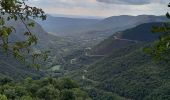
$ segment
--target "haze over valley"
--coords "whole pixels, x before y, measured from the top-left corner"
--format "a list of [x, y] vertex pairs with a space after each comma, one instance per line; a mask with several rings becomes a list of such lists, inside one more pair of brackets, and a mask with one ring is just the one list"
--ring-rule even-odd
[[[167, 12], [168, 7], [166, 7], [169, 1], [165, 0], [102, 0], [51, 0], [34, 0], [26, 2], [26, 4], [42, 8], [47, 13], [43, 22], [42, 20], [44, 12], [38, 12], [37, 8], [37, 15], [33, 13], [35, 10], [31, 11], [29, 7], [24, 9], [24, 14], [29, 14], [25, 18], [19, 15], [15, 16], [9, 13], [1, 14], [3, 21], [0, 20], [0, 35], [2, 44], [0, 51], [0, 99], [5, 100], [86, 100], [170, 100], [170, 86], [169, 49], [169, 33], [170, 29], [169, 20], [170, 16]], [[25, 58], [23, 60], [19, 52], [23, 53]], [[33, 33], [33, 38], [29, 38], [26, 36], [32, 36]], [[40, 54], [44, 54], [42, 59]], [[6, 45], [11, 42], [13, 44]], [[8, 49], [11, 45], [12, 49]], [[31, 46], [28, 49], [27, 45]], [[11, 33], [6, 35], [9, 31]], [[6, 43], [4, 46], [2, 42]], [[8, 29], [9, 26], [12, 30]], [[30, 10], [27, 13], [26, 10]], [[40, 64], [36, 64], [37, 61]], [[3, 41], [8, 41], [7, 43]]]

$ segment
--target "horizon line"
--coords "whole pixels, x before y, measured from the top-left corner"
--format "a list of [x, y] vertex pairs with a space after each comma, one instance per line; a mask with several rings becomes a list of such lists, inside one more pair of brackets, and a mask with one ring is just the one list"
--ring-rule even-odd
[[81, 18], [94, 19], [102, 19], [112, 17], [125, 16], [135, 16], [133, 17], [138, 16], [167, 16], [165, 15], [157, 15], [149, 14], [151, 15], [147, 14], [135, 15], [126, 15], [124, 14], [120, 15], [106, 16], [88, 16], [80, 15], [76, 15], [62, 14], [57, 14], [47, 13], [47, 15], [49, 15], [53, 17], [59, 17], [72, 18]]

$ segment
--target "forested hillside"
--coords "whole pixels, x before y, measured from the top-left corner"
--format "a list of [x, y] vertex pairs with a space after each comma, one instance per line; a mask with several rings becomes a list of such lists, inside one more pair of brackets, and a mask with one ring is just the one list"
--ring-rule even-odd
[[[162, 26], [162, 23], [147, 23], [138, 26], [134, 28], [119, 32], [115, 34], [90, 50], [89, 55], [95, 55], [93, 56], [89, 56], [85, 55], [77, 58], [77, 63], [81, 65], [82, 68], [67, 75], [70, 75], [81, 83], [85, 89], [89, 92], [94, 100], [102, 100], [102, 97], [107, 92], [115, 93], [119, 96], [130, 99], [139, 100], [168, 100], [169, 96], [168, 95], [168, 89], [164, 89], [169, 86], [169, 74], [168, 65], [162, 62], [158, 63], [154, 63], [148, 55], [144, 52], [144, 48], [152, 44], [159, 38], [160, 34], [156, 34], [151, 32], [150, 30], [154, 25], [158, 26]], [[97, 94], [93, 96], [90, 91], [92, 91]], [[102, 92], [103, 90], [102, 96], [97, 95], [98, 93]], [[104, 55], [106, 56], [100, 57], [96, 55]], [[82, 61], [87, 61], [86, 63], [82, 63]], [[74, 67], [76, 67], [74, 63]]]
[[[69, 77], [74, 79], [79, 83], [81, 88], [87, 92], [86, 97], [90, 96], [93, 100], [108, 100], [108, 98], [119, 100], [129, 99], [142, 100], [144, 99], [149, 100], [156, 97], [155, 95], [159, 96], [159, 98], [167, 98], [168, 93], [166, 92], [169, 90], [163, 89], [167, 87], [169, 83], [168, 78], [169, 73], [166, 67], [161, 64], [157, 65], [152, 62], [150, 57], [144, 53], [143, 48], [148, 46], [152, 43], [159, 38], [160, 34], [156, 34], [151, 32], [152, 26], [162, 26], [164, 23], [147, 23], [139, 25], [133, 28], [122, 31], [116, 32], [114, 34], [97, 45], [93, 47], [94, 46], [85, 45], [83, 46], [74, 40], [74, 42], [71, 38], [65, 37], [58, 37], [47, 33], [42, 29], [40, 25], [36, 23], [35, 30], [33, 27], [32, 32], [36, 34], [39, 39], [39, 43], [35, 46], [33, 50], [46, 49], [50, 49], [51, 53], [48, 60], [44, 65], [40, 71], [29, 68], [25, 65], [21, 63], [16, 60], [11, 56], [2, 55], [2, 59], [1, 68], [2, 69], [1, 76], [7, 77], [14, 79], [19, 75], [20, 77], [16, 80], [20, 80], [30, 76], [34, 79], [38, 79], [42, 77], [50, 75], [54, 77]], [[17, 22], [16, 28], [19, 30], [23, 30], [22, 23]], [[12, 36], [19, 40], [23, 38], [16, 34]], [[22, 98], [29, 98], [28, 94], [25, 96]], [[39, 33], [44, 33], [41, 35], [37, 34]], [[32, 95], [31, 98], [36, 98]], [[28, 87], [23, 86], [24, 89]], [[11, 21], [10, 24], [14, 24]], [[9, 98], [7, 94], [5, 95]], [[8, 59], [8, 62], [5, 60]], [[20, 31], [17, 33], [21, 33]], [[6, 66], [5, 68], [2, 66]], [[74, 93], [74, 89], [72, 92]]]
[[1, 76], [0, 83], [0, 93], [4, 95], [0, 95], [0, 99], [3, 100], [83, 100], [91, 100], [86, 92], [82, 91], [77, 84], [73, 81], [69, 79], [64, 78], [64, 79], [46, 78], [38, 80], [33, 80], [32, 78], [28, 78], [20, 82], [14, 82], [11, 80], [7, 78], [2, 78]]
[[[169, 82], [168, 77], [169, 79], [169, 74], [168, 65], [162, 63], [160, 64], [155, 64], [150, 60], [151, 58], [146, 55], [143, 51], [144, 46], [142, 46], [136, 49], [130, 46], [128, 49], [128, 47], [113, 53], [113, 54], [106, 57], [91, 65], [87, 68], [87, 74], [85, 74], [87, 78], [98, 82], [97, 86], [96, 87], [104, 90], [116, 93], [124, 97], [133, 99], [138, 100], [142, 100], [147, 98], [151, 98], [147, 100], [149, 100], [155, 98], [155, 100], [168, 100], [168, 90], [160, 90], [164, 87], [168, 86]], [[122, 51], [122, 52], [126, 51], [128, 53], [116, 57], [115, 54], [120, 54], [118, 53]], [[133, 48], [132, 52], [129, 50]], [[153, 96], [153, 95], [157, 94], [157, 96]]]
[[89, 51], [93, 54], [105, 55], [106, 53], [106, 55], [110, 53], [112, 53], [113, 50], [116, 49], [127, 47], [131, 45], [136, 44], [142, 42], [150, 42], [154, 41], [160, 37], [158, 36], [162, 35], [158, 33], [156, 34], [157, 33], [152, 33], [151, 30], [153, 26], [161, 26], [164, 24], [162, 23], [144, 23], [146, 24], [142, 24], [137, 26], [133, 28], [118, 32], [117, 32], [108, 38], [104, 40], [104, 41], [93, 47], [91, 51]]
[[[0, 0], [0, 83], [0, 100], [170, 100], [170, 71], [169, 67], [170, 41], [170, 25], [168, 21], [170, 18], [170, 14], [166, 12], [166, 16], [161, 16], [164, 12], [163, 6], [167, 1], [141, 0], [143, 1], [131, 0], [42, 0]], [[41, 8], [33, 7], [33, 6], [38, 6]]]
[[[43, 71], [39, 71], [34, 68], [30, 68], [28, 64], [29, 63], [24, 63], [14, 58], [12, 52], [7, 53], [9, 54], [4, 54], [3, 50], [0, 51], [1, 56], [0, 57], [1, 61], [0, 65], [1, 71], [0, 75], [7, 76], [14, 79], [17, 78], [17, 80], [18, 80], [31, 76], [37, 78], [39, 78], [45, 75], [47, 73], [45, 72], [48, 68], [49, 69], [54, 66], [52, 65], [58, 64], [62, 64], [61, 57], [62, 56], [69, 54], [74, 51], [79, 49], [80, 47], [76, 42], [71, 40], [72, 39], [67, 38], [54, 36], [50, 34], [47, 33], [39, 24], [32, 20], [30, 20], [26, 22], [28, 23], [30, 22], [34, 22], [35, 26], [33, 27], [29, 27], [32, 33], [36, 35], [38, 39], [38, 43], [34, 46], [32, 47], [30, 51], [33, 52], [50, 51], [49, 57], [48, 61], [44, 62], [41, 62], [41, 69], [45, 70]], [[11, 25], [15, 28], [16, 32], [14, 32], [10, 35], [9, 40], [9, 42], [23, 41], [26, 38], [23, 33], [26, 32], [26, 28], [20, 19], [16, 21], [12, 20], [11, 21], [7, 21], [7, 26], [11, 26]], [[30, 61], [29, 61], [30, 63], [32, 62]], [[55, 62], [53, 61], [56, 60]]]
[[157, 16], [147, 15], [131, 16], [127, 16], [124, 15], [120, 16], [114, 16], [103, 19], [89, 19], [73, 18], [57, 17], [49, 16], [48, 20], [43, 22], [42, 21], [38, 22], [45, 30], [51, 34], [64, 37], [68, 37], [73, 40], [76, 40], [80, 44], [86, 46], [92, 46], [96, 45], [109, 37], [115, 33], [119, 31], [121, 31], [135, 27], [141, 24], [153, 22], [163, 22], [167, 21], [167, 18], [164, 16]]
[[90, 32], [97, 31], [95, 32], [106, 31], [104, 32], [109, 31], [113, 33], [109, 33], [105, 34], [107, 37], [107, 34], [111, 35], [115, 32], [120, 31], [127, 29], [132, 28], [136, 26], [144, 23], [157, 22], [162, 22], [167, 21], [167, 18], [164, 16], [156, 16], [148, 15], [130, 16], [124, 16], [126, 15], [118, 16], [114, 16], [103, 19], [90, 19], [74, 18], [58, 17], [54, 17], [49, 15], [47, 20], [43, 22], [42, 21], [38, 21], [46, 31], [52, 34], [54, 34], [60, 36], [75, 36], [81, 33], [81, 34], [85, 34]]

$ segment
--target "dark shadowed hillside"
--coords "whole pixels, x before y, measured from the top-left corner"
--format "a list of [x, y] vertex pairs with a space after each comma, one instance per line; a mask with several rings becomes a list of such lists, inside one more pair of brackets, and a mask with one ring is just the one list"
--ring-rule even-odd
[[[78, 49], [77, 45], [72, 41], [70, 39], [57, 37], [47, 33], [44, 30], [40, 25], [32, 20], [28, 21], [36, 23], [34, 27], [29, 27], [32, 33], [36, 35], [38, 39], [38, 41], [37, 45], [33, 46], [31, 51], [36, 52], [40, 52], [40, 50], [43, 51], [50, 50], [49, 58], [48, 62], [45, 62], [41, 64], [44, 65], [40, 67], [43, 69], [44, 69], [52, 67], [53, 63], [57, 63], [60, 64], [61, 54], [63, 54], [63, 55], [75, 50]], [[0, 64], [1, 74], [5, 76], [10, 76], [8, 77], [14, 78], [18, 77], [17, 80], [27, 77], [37, 77], [39, 78], [46, 74], [45, 73], [39, 71], [34, 68], [27, 68], [28, 64], [25, 64], [15, 59], [9, 51], [9, 54], [7, 55], [2, 53], [5, 53], [1, 51], [0, 54], [1, 54], [0, 59], [1, 59]], [[11, 34], [9, 41], [12, 42], [17, 41], [21, 41], [25, 39], [24, 32], [28, 31], [26, 29], [26, 28], [23, 23], [19, 20], [17, 21], [11, 21], [7, 22], [7, 25], [11, 26], [11, 25], [16, 28], [16, 32]], [[56, 60], [55, 62], [52, 60]]]
[[[128, 16], [122, 15], [124, 16], [115, 16], [107, 18], [102, 20], [103, 19], [97, 20], [99, 19], [86, 19], [74, 18], [56, 17], [49, 16], [47, 20], [48, 21], [42, 22], [43, 21], [38, 22], [43, 26], [44, 29], [53, 34], [57, 35], [70, 36], [70, 34], [73, 35], [77, 35], [75, 34], [81, 33], [86, 34], [86, 32], [91, 32], [96, 31], [96, 33], [102, 31], [110, 31], [110, 33], [106, 33], [112, 35], [114, 32], [121, 31], [127, 29], [132, 28], [143, 23], [156, 22], [162, 22], [167, 20], [168, 19], [164, 16], [158, 16], [146, 15], [132, 16]], [[106, 34], [104, 35], [108, 36]], [[99, 35], [102, 33], [98, 34]]]
[[96, 24], [96, 26], [93, 26], [101, 30], [114, 29], [115, 31], [119, 31], [131, 28], [144, 23], [156, 22], [160, 22], [165, 21], [168, 19], [164, 16], [159, 16], [145, 15], [133, 16], [124, 15], [120, 16], [115, 16], [107, 18], [103, 20]]
[[[147, 56], [146, 55], [143, 51], [143, 46], [136, 48], [136, 46], [131, 46], [119, 50], [116, 52], [114, 52], [110, 55], [89, 66], [87, 70], [87, 74], [85, 74], [88, 80], [92, 80], [95, 82], [97, 80], [98, 84], [96, 88], [98, 88], [115, 93], [116, 93], [124, 97], [133, 99], [138, 100], [143, 100], [148, 97], [153, 97], [150, 95], [155, 94], [154, 90], [155, 91], [159, 94], [163, 93], [167, 94], [167, 90], [162, 91], [162, 92], [157, 92], [162, 89], [161, 87], [166, 87], [169, 82], [168, 77], [169, 79], [169, 70], [166, 69], [169, 67], [165, 67], [165, 64], [154, 64], [151, 62], [151, 58]], [[118, 54], [122, 54], [118, 56], [114, 56]]]
[[[132, 51], [138, 47], [137, 45], [139, 45], [139, 47], [144, 44], [147, 43], [154, 42], [152, 41], [157, 40], [160, 35], [160, 34], [153, 33], [152, 34], [151, 29], [153, 25], [160, 26], [164, 23], [144, 23], [146, 24], [142, 24], [130, 29], [124, 30], [126, 31], [117, 32], [97, 45], [93, 47], [89, 47], [85, 49], [79, 51], [75, 51], [75, 52], [65, 57], [69, 64], [64, 67], [69, 70], [73, 70], [81, 68], [83, 68], [83, 65], [87, 65], [97, 61], [98, 60], [111, 54], [114, 54], [114, 57], [118, 57], [121, 55], [125, 55], [125, 53], [129, 54], [129, 51]], [[74, 64], [70, 64], [71, 59], [72, 60], [77, 60], [75, 61], [76, 63]], [[134, 49], [129, 49], [132, 47]], [[126, 48], [130, 48], [128, 49], [126, 51]]]
[[13, 57], [12, 54], [9, 53], [8, 55], [4, 54], [4, 52], [0, 51], [0, 70], [1, 68], [0, 73], [1, 76], [5, 76], [15, 80], [16, 81], [23, 79], [27, 77], [33, 77], [34, 79], [38, 79], [46, 75], [44, 72], [40, 71], [37, 70], [29, 67], [25, 64], [24, 64], [21, 62], [20, 62]]
[[100, 20], [94, 19], [89, 19], [77, 18], [73, 18], [59, 17], [55, 17], [48, 15], [48, 17], [46, 21], [42, 22], [43, 21], [38, 21], [38, 23], [40, 23], [45, 30], [50, 33], [58, 36], [67, 36], [73, 33], [77, 33], [82, 32], [87, 30], [86, 26], [87, 28], [89, 25], [93, 25], [95, 23], [99, 21]]
[[103, 54], [101, 55], [112, 53], [113, 50], [121, 48], [128, 47], [128, 46], [142, 42], [150, 42], [156, 40], [161, 35], [159, 34], [153, 33], [152, 34], [151, 29], [154, 25], [156, 26], [160, 26], [164, 23], [144, 23], [146, 24], [142, 24], [130, 29], [124, 30], [126, 31], [121, 31], [116, 33], [107, 39], [106, 39], [102, 42], [93, 48], [92, 47], [91, 53], [94, 54]]
[[[83, 58], [87, 62], [83, 64], [81, 59], [80, 59], [80, 63], [77, 64], [82, 64], [80, 70], [76, 70], [75, 72], [71, 72], [71, 74], [68, 74], [80, 82], [87, 91], [94, 91], [93, 88], [97, 89], [96, 94], [102, 91], [114, 93], [118, 95], [129, 99], [140, 100], [152, 100], [157, 93], [159, 95], [155, 97], [167, 98], [164, 100], [167, 100], [168, 93], [168, 89], [165, 89], [165, 87], [169, 87], [169, 72], [168, 67], [165, 63], [157, 64], [153, 63], [151, 58], [142, 50], [147, 46], [157, 40], [160, 34], [156, 34], [151, 32], [151, 28], [153, 25], [160, 26], [163, 24], [161, 23], [145, 23], [147, 24], [142, 24], [134, 28], [129, 29], [115, 34], [98, 45], [91, 49], [91, 54], [85, 55], [79, 58]], [[96, 58], [93, 56], [97, 55], [104, 55], [106, 56]], [[96, 100], [102, 96], [95, 96], [91, 96]]]
[[156, 39], [159, 39], [157, 38], [161, 35], [157, 33], [152, 33], [151, 30], [153, 26], [163, 26], [163, 23], [144, 23], [146, 24], [142, 24], [135, 27], [134, 28], [125, 30], [126, 31], [119, 32], [116, 34], [114, 35], [118, 37], [118, 38], [122, 38], [131, 40], [142, 41], [146, 42], [153, 41]]
[[55, 17], [49, 16], [45, 22], [38, 21], [38, 23], [40, 23], [45, 30], [50, 33], [59, 36], [63, 36], [68, 37], [73, 40], [75, 40], [84, 46], [93, 46], [99, 43], [105, 39], [112, 35], [116, 32], [121, 31], [138, 26], [139, 25], [144, 23], [155, 22], [163, 22], [167, 20], [168, 19], [164, 16], [153, 16], [149, 15], [131, 16], [127, 16], [123, 15], [125, 16], [115, 16], [104, 19], [99, 19], [101, 20], [95, 19], [87, 19], [73, 18]]

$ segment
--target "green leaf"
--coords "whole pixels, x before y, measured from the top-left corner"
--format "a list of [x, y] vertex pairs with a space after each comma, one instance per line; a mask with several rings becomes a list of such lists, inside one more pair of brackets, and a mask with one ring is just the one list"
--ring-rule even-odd
[[35, 23], [34, 22], [30, 22], [29, 24], [28, 22], [28, 26], [33, 27], [35, 26]]
[[166, 17], [170, 19], [170, 14], [168, 13], [166, 13]]

